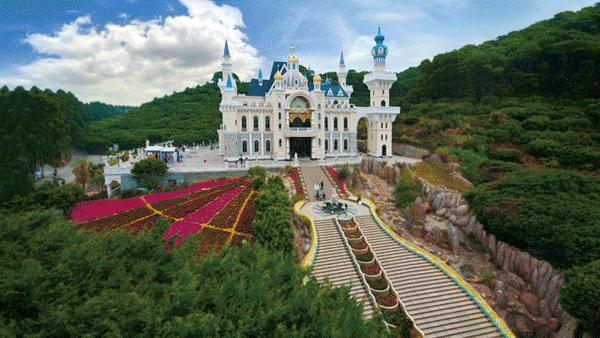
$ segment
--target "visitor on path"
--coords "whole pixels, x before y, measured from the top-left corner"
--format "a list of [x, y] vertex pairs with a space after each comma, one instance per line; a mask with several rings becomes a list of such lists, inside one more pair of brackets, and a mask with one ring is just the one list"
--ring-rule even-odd
[[320, 190], [323, 190], [324, 188], [324, 183], [322, 180], [320, 183]]
[[318, 198], [319, 196], [319, 189], [320, 191], [318, 183], [315, 183], [314, 187], [315, 193], [315, 197]]

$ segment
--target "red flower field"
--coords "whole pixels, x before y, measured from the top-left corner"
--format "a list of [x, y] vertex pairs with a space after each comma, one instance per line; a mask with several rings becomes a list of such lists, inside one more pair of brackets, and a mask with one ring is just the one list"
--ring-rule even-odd
[[227, 243], [238, 244], [251, 237], [251, 226], [254, 216], [253, 200], [256, 196], [250, 180], [243, 178], [231, 178], [201, 182], [180, 190], [169, 192], [148, 194], [123, 200], [97, 200], [80, 203], [72, 211], [72, 221], [79, 223], [81, 227], [102, 231], [118, 229], [126, 229], [137, 233], [151, 228], [158, 219], [163, 218], [171, 223], [163, 234], [163, 239], [168, 243], [167, 250], [171, 250], [173, 246], [178, 247], [188, 236], [196, 236], [200, 242], [199, 252], [203, 254], [219, 250]]

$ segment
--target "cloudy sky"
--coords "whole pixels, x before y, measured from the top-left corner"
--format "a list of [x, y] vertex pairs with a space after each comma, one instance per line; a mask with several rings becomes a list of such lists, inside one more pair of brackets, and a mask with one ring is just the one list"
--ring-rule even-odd
[[235, 70], [244, 80], [254, 76], [261, 67], [267, 74], [272, 60], [284, 60], [291, 44], [295, 45], [301, 63], [322, 72], [336, 69], [340, 50], [344, 51], [347, 67], [360, 70], [371, 69], [369, 51], [377, 26], [381, 25], [389, 50], [388, 69], [400, 71], [436, 54], [458, 48], [466, 44], [477, 44], [551, 16], [560, 11], [579, 9], [593, 4], [595, 0], [307, 0], [288, 1], [261, 0], [243, 1], [169, 0], [0, 0], [0, 85], [68, 89], [85, 101], [99, 100], [110, 103], [136, 105], [160, 96], [208, 81], [214, 72], [219, 70], [224, 39], [229, 40]]

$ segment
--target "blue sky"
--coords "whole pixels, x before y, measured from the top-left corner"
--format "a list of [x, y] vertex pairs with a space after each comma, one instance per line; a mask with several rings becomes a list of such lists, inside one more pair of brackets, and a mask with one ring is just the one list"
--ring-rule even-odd
[[318, 71], [335, 70], [340, 50], [344, 50], [347, 67], [362, 70], [371, 69], [369, 51], [377, 25], [381, 26], [390, 50], [388, 69], [398, 71], [420, 63], [423, 59], [470, 44], [477, 44], [531, 24], [565, 10], [575, 10], [594, 4], [595, 0], [478, 0], [406, 0], [288, 1], [256, 0], [250, 1], [160, 0], [0, 0], [0, 84], [61, 88], [72, 91], [86, 101], [97, 100], [122, 104], [137, 104], [208, 80], [214, 71], [219, 71], [223, 40], [230, 39], [235, 71], [246, 79], [254, 75], [261, 66], [266, 72], [272, 61], [285, 59], [291, 44], [296, 46], [300, 62]]

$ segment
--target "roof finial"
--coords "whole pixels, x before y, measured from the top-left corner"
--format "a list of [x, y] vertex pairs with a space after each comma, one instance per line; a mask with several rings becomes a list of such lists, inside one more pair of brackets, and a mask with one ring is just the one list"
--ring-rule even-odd
[[258, 80], [262, 80], [261, 81], [263, 80], [263, 76], [262, 69], [259, 69], [258, 76]]
[[378, 34], [381, 34], [381, 28], [382, 27], [378, 26]]
[[228, 41], [226, 39], [225, 43], [223, 56], [226, 57], [230, 57], [230, 54], [228, 45]]
[[339, 65], [345, 65], [344, 57], [343, 52], [344, 51], [341, 51]]
[[296, 49], [294, 44], [293, 43], [290, 47], [290, 55], [295, 55], [295, 53]]

